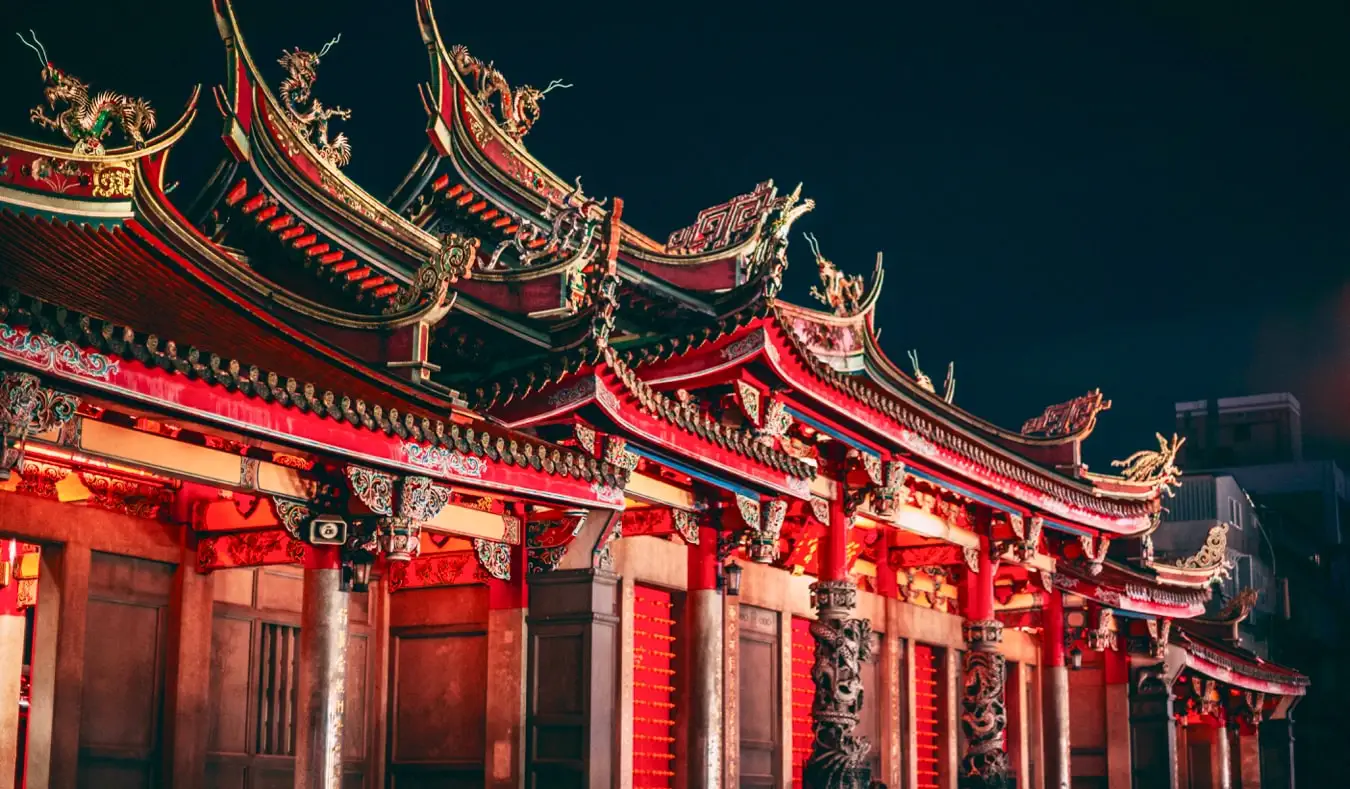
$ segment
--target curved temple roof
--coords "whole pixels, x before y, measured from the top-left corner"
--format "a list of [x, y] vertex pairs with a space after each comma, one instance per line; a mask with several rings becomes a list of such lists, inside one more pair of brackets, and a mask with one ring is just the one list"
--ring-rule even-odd
[[[670, 309], [693, 341], [681, 343], [661, 318], [635, 330], [641, 312], [628, 310], [613, 342], [641, 386], [667, 389], [732, 365], [761, 365], [785, 388], [784, 401], [838, 423], [883, 454], [904, 455], [1027, 508], [1093, 530], [1142, 535], [1155, 525], [1159, 494], [1176, 482], [1175, 445], [1133, 456], [1122, 477], [1086, 473], [1079, 448], [1109, 404], [1096, 392], [1052, 408], [1017, 432], [1003, 430], [955, 406], [952, 369], [941, 395], [911, 353], [912, 375], [882, 352], [873, 323], [885, 276], [879, 255], [869, 283], [841, 272], [808, 236], [822, 284], [811, 291], [829, 310], [803, 308], [778, 299], [792, 223], [814, 206], [797, 191], [781, 196], [771, 180], [700, 215], [661, 245], [621, 222], [618, 204], [588, 197], [536, 161], [521, 143], [539, 116], [546, 90], [511, 86], [495, 67], [444, 43], [429, 0], [416, 0], [417, 16], [434, 75], [425, 98], [431, 146], [397, 193], [394, 209], [375, 199], [341, 173], [351, 142], [314, 123], [344, 117], [309, 94], [324, 50], [287, 52], [281, 62], [290, 73], [279, 94], [267, 86], [245, 45], [230, 0], [212, 0], [230, 68], [228, 86], [216, 94], [227, 124], [224, 139], [232, 155], [205, 203], [234, 228], [250, 228], [255, 259], [190, 225], [166, 198], [162, 186], [164, 157], [192, 114], [132, 155], [124, 148], [69, 166], [90, 171], [114, 164], [128, 174], [121, 200], [55, 198], [52, 188], [31, 184], [51, 217], [66, 211], [110, 225], [111, 236], [129, 233], [153, 248], [170, 275], [163, 286], [187, 304], [205, 289], [216, 305], [200, 310], [212, 320], [226, 303], [241, 337], [256, 337], [260, 350], [285, 342], [329, 363], [337, 360], [410, 405], [444, 403], [447, 391], [425, 375], [416, 386], [370, 371], [388, 361], [389, 348], [423, 344], [419, 364], [437, 368], [427, 357], [428, 333], [461, 315], [529, 340], [538, 355], [496, 365], [501, 378], [477, 404], [488, 408], [547, 387], [520, 384], [531, 366], [544, 366], [550, 387], [585, 366], [585, 332], [601, 313], [602, 260], [613, 266], [625, 300]], [[359, 308], [336, 304], [297, 284], [292, 272], [266, 270], [284, 251], [353, 292]], [[36, 295], [77, 294], [75, 307], [107, 311], [99, 295], [66, 277], [58, 288], [36, 276], [18, 284]], [[754, 341], [750, 354], [713, 361], [712, 355]], [[30, 159], [45, 152], [21, 140], [3, 142]], [[19, 212], [31, 211], [31, 197], [5, 192]], [[203, 338], [221, 325], [199, 326]], [[11, 242], [11, 255], [27, 254]]]

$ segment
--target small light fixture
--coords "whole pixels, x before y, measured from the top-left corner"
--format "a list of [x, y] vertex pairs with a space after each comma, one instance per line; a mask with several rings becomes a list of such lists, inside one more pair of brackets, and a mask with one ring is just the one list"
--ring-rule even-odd
[[742, 569], [737, 562], [732, 561], [722, 567], [721, 575], [723, 591], [725, 595], [733, 597], [738, 597], [740, 593], [742, 576]]
[[341, 587], [346, 591], [357, 593], [366, 593], [369, 589], [371, 572], [374, 564], [375, 557], [364, 551], [355, 551], [342, 564], [342, 582]]
[[1078, 647], [1074, 647], [1069, 653], [1069, 665], [1070, 669], [1076, 671], [1082, 669], [1083, 653]]

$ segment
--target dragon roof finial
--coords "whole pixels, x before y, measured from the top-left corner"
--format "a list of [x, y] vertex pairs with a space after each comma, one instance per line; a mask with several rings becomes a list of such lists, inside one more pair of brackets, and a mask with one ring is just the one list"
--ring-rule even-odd
[[559, 79], [551, 80], [543, 90], [527, 85], [513, 88], [492, 60], [486, 63], [470, 54], [466, 46], [456, 45], [450, 49], [450, 58], [461, 77], [474, 79], [472, 87], [478, 104], [488, 113], [504, 134], [518, 142], [528, 133], [540, 116], [541, 110], [540, 103], [548, 93], [556, 89], [567, 89], [574, 86]]
[[1159, 444], [1159, 450], [1143, 450], [1134, 453], [1125, 459], [1112, 461], [1112, 467], [1122, 468], [1121, 476], [1131, 482], [1149, 484], [1172, 496], [1175, 487], [1180, 485], [1181, 470], [1176, 466], [1177, 455], [1186, 440], [1174, 434], [1170, 442], [1160, 433], [1155, 434]]
[[[106, 91], [91, 98], [88, 85], [62, 71], [50, 62], [44, 47], [31, 29], [32, 43], [16, 32], [22, 43], [37, 54], [42, 65], [41, 75], [45, 84], [44, 93], [48, 107], [39, 105], [31, 110], [29, 119], [41, 126], [62, 132], [74, 146], [74, 153], [86, 155], [101, 155], [105, 153], [103, 141], [116, 127], [136, 150], [145, 146], [144, 135], [154, 130], [156, 119], [154, 111], [146, 100]], [[47, 110], [55, 110], [59, 102], [68, 106], [53, 117], [46, 115]]]
[[317, 77], [317, 67], [322, 59], [341, 39], [341, 33], [323, 45], [318, 54], [297, 48], [284, 52], [277, 62], [287, 71], [287, 76], [280, 84], [279, 91], [294, 130], [315, 148], [320, 157], [338, 168], [349, 164], [351, 157], [351, 143], [344, 133], [340, 132], [330, 140], [328, 134], [328, 123], [331, 118], [350, 119], [351, 111], [340, 107], [326, 108], [311, 92]]
[[845, 316], [858, 313], [864, 294], [864, 282], [860, 275], [845, 275], [830, 261], [821, 254], [819, 243], [813, 234], [808, 233], [804, 235], [816, 260], [822, 288], [811, 287], [810, 294], [819, 301], [831, 308], [836, 315]]
[[[926, 392], [936, 395], [936, 389], [931, 378], [923, 372], [920, 366], [916, 350], [909, 350], [908, 354], [916, 384]], [[954, 399], [955, 386], [954, 369], [954, 362], [949, 362], [947, 374], [944, 384], [944, 392], [941, 398], [948, 403], [952, 403]]]

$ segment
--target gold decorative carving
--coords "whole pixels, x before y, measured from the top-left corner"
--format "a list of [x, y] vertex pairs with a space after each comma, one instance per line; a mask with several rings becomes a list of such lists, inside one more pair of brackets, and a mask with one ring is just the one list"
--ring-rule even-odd
[[1174, 488], [1180, 485], [1181, 470], [1175, 465], [1178, 452], [1187, 440], [1174, 434], [1170, 443], [1160, 432], [1156, 434], [1159, 444], [1159, 450], [1142, 450], [1131, 455], [1123, 460], [1112, 461], [1112, 467], [1122, 468], [1121, 477], [1131, 482], [1149, 484], [1170, 496], [1174, 495]]
[[1220, 523], [1211, 528], [1200, 551], [1192, 556], [1175, 560], [1175, 566], [1185, 569], [1206, 570], [1212, 570], [1220, 568], [1226, 563], [1226, 554], [1228, 525]]
[[30, 111], [30, 119], [39, 126], [61, 132], [74, 145], [73, 152], [82, 155], [103, 155], [106, 151], [102, 141], [116, 128], [136, 150], [145, 147], [144, 135], [154, 130], [156, 123], [155, 111], [145, 99], [128, 97], [111, 91], [103, 91], [91, 98], [88, 85], [53, 65], [34, 33], [32, 43], [19, 34], [20, 40], [37, 54], [42, 67], [41, 76], [44, 82], [44, 94], [48, 107], [54, 110], [59, 102], [68, 106], [54, 117], [48, 117], [43, 106], [39, 105]]
[[580, 447], [586, 450], [588, 454], [594, 456], [596, 452], [596, 443], [597, 435], [595, 430], [585, 424], [579, 423], [574, 424], [574, 434]]
[[122, 161], [98, 161], [92, 165], [92, 196], [102, 198], [128, 198], [133, 195], [134, 187], [134, 171], [130, 163]]
[[[923, 372], [920, 366], [916, 350], [910, 350], [908, 354], [917, 386], [930, 394], [937, 395], [936, 389], [931, 378]], [[946, 403], [952, 403], [954, 399], [955, 386], [954, 369], [954, 362], [949, 362], [942, 398]]]
[[819, 243], [813, 234], [803, 234], [810, 246], [818, 267], [818, 274], [821, 281], [821, 287], [811, 286], [810, 293], [813, 297], [830, 308], [836, 316], [847, 316], [857, 313], [865, 293], [865, 287], [862, 277], [858, 275], [845, 275], [830, 261], [821, 254]]
[[761, 424], [761, 395], [759, 390], [750, 383], [738, 380], [736, 385], [739, 401], [743, 410], [752, 423], [757, 426]]

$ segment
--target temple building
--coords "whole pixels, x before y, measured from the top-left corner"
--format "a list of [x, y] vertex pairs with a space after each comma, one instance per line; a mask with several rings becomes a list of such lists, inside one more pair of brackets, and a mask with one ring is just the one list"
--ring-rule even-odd
[[[429, 141], [392, 197], [379, 200], [342, 173], [361, 145], [343, 132], [342, 86], [315, 80], [339, 42], [283, 52], [266, 77], [228, 0], [213, 0], [226, 68], [201, 121], [196, 91], [178, 117], [62, 71], [34, 35], [33, 132], [0, 137], [0, 479], [0, 690], [16, 701], [0, 722], [0, 787], [622, 787], [984, 788], [1294, 787], [1292, 710], [1309, 687], [1305, 677], [1250, 650], [1239, 634], [1251, 605], [1214, 603], [1214, 588], [1232, 573], [1223, 513], [1199, 531], [1161, 517], [1182, 482], [1175, 437], [1093, 472], [1081, 450], [1110, 402], [1093, 390], [1006, 430], [960, 408], [952, 364], [934, 381], [911, 349], [905, 366], [880, 346], [873, 318], [885, 298], [880, 255], [866, 278], [827, 258], [828, 242], [800, 232], [815, 203], [766, 179], [659, 241], [624, 223], [622, 198], [591, 196], [532, 157], [525, 144], [551, 88], [512, 85], [492, 61], [453, 44], [454, 19], [415, 2], [430, 71], [405, 77], [422, 88]], [[202, 124], [221, 129], [220, 166], [196, 196], [170, 190], [174, 144]], [[783, 291], [791, 245], [794, 257], [820, 274], [807, 300]]]

